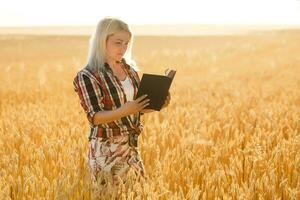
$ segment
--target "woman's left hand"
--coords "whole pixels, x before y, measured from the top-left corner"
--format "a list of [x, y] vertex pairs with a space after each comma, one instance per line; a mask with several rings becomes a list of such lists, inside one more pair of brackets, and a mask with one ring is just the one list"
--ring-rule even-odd
[[[161, 109], [165, 108], [169, 105], [171, 98], [170, 92], [169, 94], [168, 92], [168, 96], [167, 96], [165, 101]], [[148, 113], [153, 112], [156, 110], [152, 109], [144, 109], [140, 112], [144, 113]]]
[[168, 92], [168, 95], [166, 99], [164, 105], [163, 103], [162, 109], [168, 106], [170, 102], [171, 98], [170, 92]]
[[152, 109], [144, 109], [140, 112], [143, 113], [147, 113], [154, 112], [156, 110]]

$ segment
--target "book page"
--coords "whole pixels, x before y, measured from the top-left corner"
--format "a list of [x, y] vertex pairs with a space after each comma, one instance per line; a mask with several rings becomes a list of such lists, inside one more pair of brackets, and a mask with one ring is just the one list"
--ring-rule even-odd
[[173, 79], [175, 75], [176, 71], [168, 68], [168, 69], [165, 70], [165, 76], [170, 77], [168, 78]]

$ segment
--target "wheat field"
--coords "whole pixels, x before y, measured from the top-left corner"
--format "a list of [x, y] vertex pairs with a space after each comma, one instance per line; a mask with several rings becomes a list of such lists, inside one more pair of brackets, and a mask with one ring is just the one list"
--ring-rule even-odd
[[0, 35], [0, 199], [61, 199], [113, 199], [118, 195], [119, 199], [268, 199], [300, 199], [300, 30], [287, 30], [289, 31], [260, 32], [244, 35], [182, 37], [152, 36], [137, 36], [134, 41], [133, 55], [140, 69], [139, 73], [155, 73], [162, 74], [165, 68], [177, 69], [177, 73], [171, 88], [171, 104], [160, 112], [145, 114], [142, 119], [145, 128], [139, 139], [139, 143], [149, 181], [135, 181], [133, 174], [129, 174], [128, 183], [117, 188], [94, 185], [90, 183], [86, 159], [88, 144], [88, 123], [72, 84], [73, 79], [77, 71], [84, 66], [88, 47], [88, 36], [54, 36]]

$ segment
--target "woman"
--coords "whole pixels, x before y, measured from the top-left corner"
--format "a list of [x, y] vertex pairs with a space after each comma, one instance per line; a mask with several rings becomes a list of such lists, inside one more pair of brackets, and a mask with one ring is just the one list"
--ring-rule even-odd
[[[145, 172], [142, 160], [137, 145], [137, 139], [143, 128], [139, 118], [142, 114], [151, 112], [154, 110], [144, 109], [150, 103], [146, 96], [136, 98], [138, 88], [140, 80], [135, 67], [131, 59], [132, 34], [127, 24], [121, 20], [116, 18], [106, 17], [99, 22], [95, 32], [91, 38], [87, 65], [79, 71], [74, 79], [74, 88], [78, 95], [82, 106], [86, 114], [90, 126], [88, 160], [92, 181], [97, 181], [97, 176], [100, 171], [107, 172], [112, 177], [113, 183], [117, 185], [121, 180], [125, 181], [125, 177], [129, 169], [133, 169], [136, 174], [145, 177]], [[169, 104], [170, 100], [170, 95], [168, 95], [163, 108]]]

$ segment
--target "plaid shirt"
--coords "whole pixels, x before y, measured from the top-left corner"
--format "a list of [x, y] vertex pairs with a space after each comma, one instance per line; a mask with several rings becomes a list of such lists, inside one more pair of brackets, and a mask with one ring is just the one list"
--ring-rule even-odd
[[[94, 71], [92, 71], [86, 67], [80, 70], [77, 74], [73, 81], [74, 89], [77, 93], [79, 97], [81, 106], [82, 106], [86, 114], [90, 127], [89, 141], [94, 138], [98, 137], [107, 138], [120, 135], [126, 135], [130, 133], [134, 132], [138, 134], [142, 131], [143, 127], [140, 121], [141, 113], [134, 114], [134, 120], [131, 119], [129, 115], [108, 123], [105, 123], [97, 125], [93, 124], [93, 116], [99, 111], [103, 111], [114, 110], [118, 108], [126, 102], [126, 96], [124, 92], [124, 89], [121, 83], [118, 79], [113, 73], [111, 69], [107, 63], [105, 63], [105, 68], [106, 70], [102, 73], [97, 73]], [[137, 92], [138, 87], [140, 83], [139, 77], [136, 71], [129, 65], [128, 65], [123, 58], [123, 68], [125, 72], [128, 76], [133, 84], [134, 90], [134, 99], [136, 98]]]

